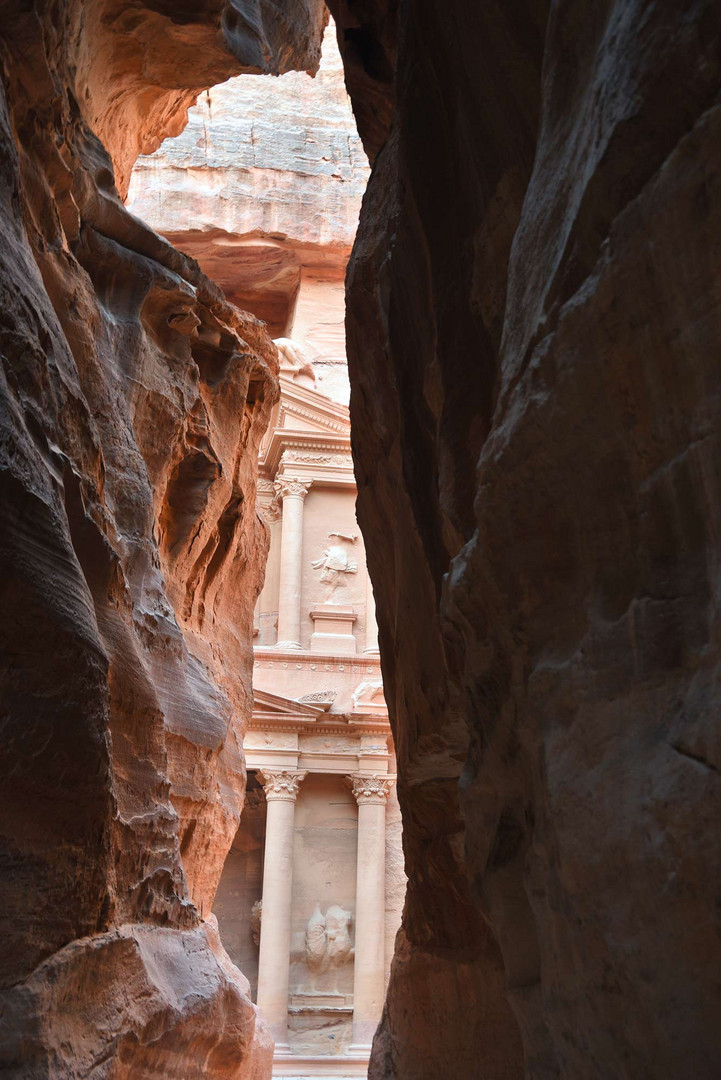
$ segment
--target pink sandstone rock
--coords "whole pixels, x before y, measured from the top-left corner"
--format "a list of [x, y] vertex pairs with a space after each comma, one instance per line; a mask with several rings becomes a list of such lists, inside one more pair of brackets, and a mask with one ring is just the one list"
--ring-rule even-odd
[[0, 40], [5, 76], [0, 104], [0, 210], [4, 224], [0, 257], [2, 597], [3, 719], [2, 774], [2, 904], [5, 920], [0, 951], [0, 1062], [11, 1077], [267, 1077], [271, 1050], [268, 1034], [247, 993], [247, 986], [205, 922], [242, 805], [245, 778], [241, 739], [251, 706], [252, 611], [261, 581], [268, 536], [254, 509], [258, 447], [277, 393], [277, 353], [262, 324], [233, 307], [195, 264], [125, 211], [114, 184], [114, 167], [121, 190], [137, 151], [183, 125], [185, 108], [200, 90], [230, 73], [316, 67], [325, 12], [320, 1], [288, 3], [280, 25], [275, 5], [259, 3], [253, 20], [213, 0], [201, 4], [77, 2], [4, 5]]
[[187, 254], [197, 259], [204, 272], [221, 285], [230, 300], [264, 320], [273, 338], [292, 336], [304, 342], [317, 369], [318, 388], [347, 402], [344, 321], [344, 277], [369, 171], [344, 86], [342, 65], [332, 23], [326, 30], [320, 67], [314, 78], [297, 71], [279, 77], [233, 78], [205, 93], [190, 112], [188, 124], [181, 136], [167, 140], [155, 154], [139, 157], [132, 174], [126, 206]]

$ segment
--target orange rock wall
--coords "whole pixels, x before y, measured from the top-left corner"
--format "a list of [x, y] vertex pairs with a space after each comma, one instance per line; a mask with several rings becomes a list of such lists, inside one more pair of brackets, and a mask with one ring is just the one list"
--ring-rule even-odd
[[718, 918], [720, 809], [718, 535], [721, 408], [717, 360], [721, 313], [719, 149], [721, 138], [721, 10], [709, 0], [640, 0], [449, 3], [337, 0], [332, 4], [361, 135], [375, 161], [348, 278], [348, 342], [359, 513], [377, 600], [384, 680], [397, 749], [409, 889], [403, 932], [369, 1075], [375, 1080], [498, 1077], [715, 1078], [721, 1058]]
[[183, 126], [186, 107], [200, 89], [234, 72], [316, 68], [325, 10], [317, 0], [257, 5], [253, 19], [222, 3], [10, 2], [3, 6], [0, 34], [3, 80], [0, 102], [0, 352], [2, 356], [0, 506], [2, 706], [0, 888], [5, 919], [0, 956], [0, 1063], [12, 1077], [268, 1077], [272, 1045], [241, 973], [229, 963], [208, 913], [239, 816], [246, 784], [241, 735], [251, 707], [252, 611], [262, 578], [268, 536], [254, 512], [257, 452], [277, 391], [277, 353], [262, 324], [231, 306], [194, 263], [126, 212], [118, 196], [137, 152]]

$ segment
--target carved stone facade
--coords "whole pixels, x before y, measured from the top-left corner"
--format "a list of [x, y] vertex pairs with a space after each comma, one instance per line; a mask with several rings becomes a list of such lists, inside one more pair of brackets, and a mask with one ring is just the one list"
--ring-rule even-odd
[[300, 783], [306, 777], [306, 772], [290, 771], [282, 769], [273, 771], [266, 769], [257, 774], [264, 787], [266, 801], [284, 801], [295, 802], [298, 794]]
[[[130, 205], [201, 264], [239, 305], [265, 321], [278, 349], [281, 391], [260, 449], [256, 508], [271, 540], [265, 583], [254, 613], [254, 712], [244, 743], [248, 770], [248, 798], [213, 906], [227, 952], [250, 981], [253, 995], [273, 1031], [276, 1044], [275, 1076], [365, 1076], [371, 1037], [378, 1020], [405, 893], [394, 757], [382, 685], [373, 598], [366, 569], [365, 549], [355, 517], [356, 490], [351, 455], [344, 331], [344, 276], [366, 172], [343, 87], [343, 75], [331, 30], [318, 79], [240, 80], [212, 89], [191, 113], [187, 131], [153, 157], [140, 160], [133, 179]], [[266, 124], [271, 95], [279, 95], [281, 121]], [[357, 803], [349, 786], [364, 779], [369, 793]], [[218, 200], [206, 194], [222, 188], [225, 217], [217, 223]], [[293, 130], [297, 120], [313, 120], [306, 130]], [[297, 158], [297, 146], [315, 147]]]
[[[334, 656], [377, 656], [377, 637], [373, 599], [365, 564], [365, 551], [355, 518], [355, 486], [350, 448], [350, 427], [347, 407], [314, 389], [312, 365], [297, 366], [299, 349], [294, 342], [285, 342], [280, 352], [281, 399], [275, 407], [270, 428], [261, 448], [258, 508], [270, 531], [271, 542], [265, 584], [256, 609], [256, 645], [261, 649], [309, 651]], [[272, 686], [282, 691], [289, 678], [276, 668]]]
[[229, 858], [214, 907], [231, 957], [249, 978], [255, 999], [270, 1023], [276, 1042], [274, 1076], [365, 1076], [372, 1035], [379, 1019], [406, 887], [402, 866], [400, 814], [395, 792], [395, 762], [381, 677], [372, 595], [368, 581], [363, 543], [355, 519], [355, 494], [347, 409], [314, 389], [312, 367], [296, 364], [300, 350], [286, 342], [281, 350], [281, 397], [261, 449], [257, 507], [271, 534], [267, 578], [255, 612], [254, 713], [244, 744], [249, 773], [248, 807]]
[[377, 803], [385, 806], [390, 794], [392, 782], [388, 777], [383, 777], [378, 775], [364, 776], [349, 776], [349, 781], [352, 791], [357, 803]]

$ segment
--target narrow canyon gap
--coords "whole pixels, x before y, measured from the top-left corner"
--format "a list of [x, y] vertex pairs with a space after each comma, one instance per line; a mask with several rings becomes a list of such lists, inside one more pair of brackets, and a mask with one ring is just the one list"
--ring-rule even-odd
[[[371, 1078], [716, 1077], [721, 1056], [719, 981], [719, 449], [721, 10], [712, 0], [482, 0], [333, 0], [333, 14], [359, 130], [373, 167], [347, 282], [347, 327], [358, 510], [376, 596], [384, 681], [394, 733], [409, 889], [399, 946], [369, 1072]], [[244, 775], [240, 738], [250, 712], [251, 615], [268, 541], [254, 514], [257, 451], [277, 389], [277, 354], [263, 326], [231, 305], [193, 263], [125, 212], [121, 202], [135, 158], [178, 130], [196, 93], [235, 73], [316, 68], [325, 12], [320, 2], [4, 0], [0, 30], [3, 63], [0, 286], [3, 607], [1, 1060], [9, 1076], [268, 1077], [271, 1041], [205, 916], [241, 810]]]
[[357, 522], [348, 408], [344, 280], [369, 171], [345, 87], [333, 21], [325, 28], [319, 72], [232, 79], [202, 94], [182, 134], [135, 162], [125, 206], [199, 264], [237, 305], [263, 319], [278, 348], [280, 393], [259, 451], [257, 510], [271, 533], [266, 573], [254, 617], [253, 711], [243, 737], [249, 783], [240, 824], [231, 846], [213, 902], [223, 946], [244, 975], [276, 1041], [273, 1076], [350, 1078], [366, 1075], [372, 1039], [380, 1019], [405, 890], [393, 748], [382, 686], [373, 599]]

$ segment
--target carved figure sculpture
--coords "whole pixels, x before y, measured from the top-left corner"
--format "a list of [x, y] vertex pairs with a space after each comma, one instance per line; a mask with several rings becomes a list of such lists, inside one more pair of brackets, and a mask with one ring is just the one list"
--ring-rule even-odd
[[326, 935], [325, 918], [321, 911], [319, 903], [317, 903], [307, 925], [305, 938], [306, 954], [306, 961], [310, 972], [318, 973], [325, 970], [326, 956]]
[[335, 588], [346, 585], [345, 575], [358, 573], [358, 563], [351, 562], [345, 549], [340, 544], [331, 544], [323, 553], [320, 558], [312, 562], [312, 568], [321, 570], [320, 581], [328, 585], [331, 593], [335, 593]]
[[280, 370], [291, 377], [297, 383], [310, 389], [314, 389], [316, 378], [312, 363], [304, 346], [298, 341], [287, 338], [279, 338], [274, 340], [279, 352]]
[[309, 970], [316, 975], [341, 966], [353, 957], [353, 951], [350, 935], [350, 927], [352, 920], [352, 913], [337, 905], [329, 906], [324, 916], [321, 910], [320, 905], [317, 901], [314, 910], [308, 922], [306, 930], [306, 960]]

